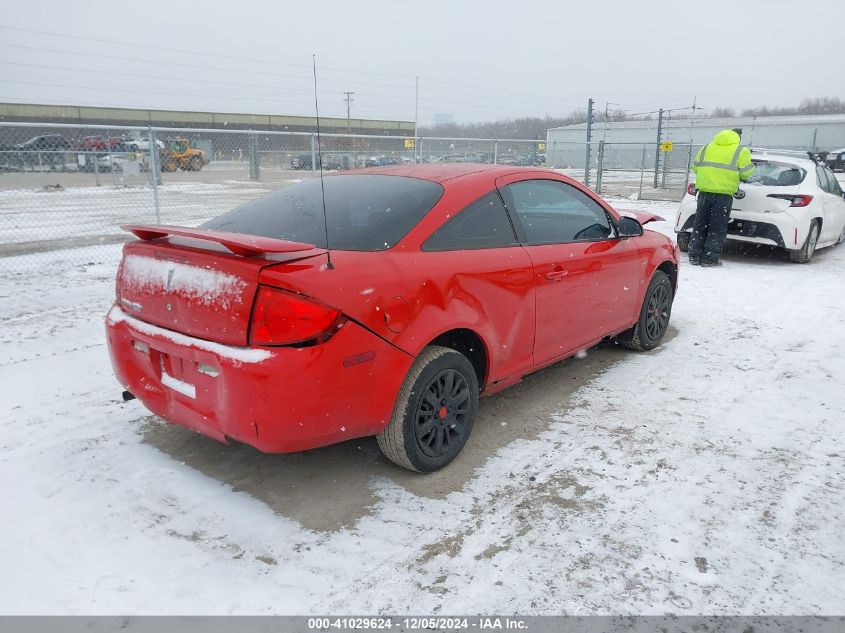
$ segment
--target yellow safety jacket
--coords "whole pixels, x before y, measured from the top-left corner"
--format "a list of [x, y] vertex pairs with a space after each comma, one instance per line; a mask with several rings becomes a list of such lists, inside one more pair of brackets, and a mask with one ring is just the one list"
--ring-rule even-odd
[[712, 142], [702, 147], [697, 154], [692, 166], [692, 170], [696, 175], [695, 187], [700, 191], [732, 195], [738, 190], [740, 180], [745, 181], [752, 175], [754, 167], [751, 161], [751, 154], [748, 148], [741, 147], [739, 135], [732, 130], [723, 130], [716, 134]]

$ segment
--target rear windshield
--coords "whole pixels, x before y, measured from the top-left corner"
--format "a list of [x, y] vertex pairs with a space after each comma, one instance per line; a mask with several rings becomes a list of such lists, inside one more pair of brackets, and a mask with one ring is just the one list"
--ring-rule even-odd
[[[442, 186], [433, 182], [407, 177], [376, 175], [340, 175], [324, 178], [326, 213], [330, 247], [341, 250], [372, 251], [384, 250], [393, 247], [429, 212], [443, 194]], [[292, 185], [234, 209], [202, 225], [206, 228], [295, 241], [327, 247], [320, 178], [312, 178]]]
[[754, 166], [754, 172], [748, 182], [761, 185], [772, 186], [792, 186], [800, 184], [804, 179], [807, 172], [803, 169], [794, 165], [766, 160], [753, 160]]

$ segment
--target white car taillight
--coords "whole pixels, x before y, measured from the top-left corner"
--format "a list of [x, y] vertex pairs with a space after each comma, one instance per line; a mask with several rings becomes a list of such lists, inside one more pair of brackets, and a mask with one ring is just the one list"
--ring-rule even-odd
[[789, 207], [807, 207], [813, 199], [813, 195], [797, 194], [768, 194], [767, 197], [786, 200], [790, 202]]

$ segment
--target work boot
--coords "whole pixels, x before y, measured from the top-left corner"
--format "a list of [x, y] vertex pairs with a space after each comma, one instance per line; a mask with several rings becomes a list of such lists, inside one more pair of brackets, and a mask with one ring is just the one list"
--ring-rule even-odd
[[715, 259], [716, 260], [710, 259], [702, 259], [699, 264], [703, 267], [717, 267], [722, 266], [721, 260]]
[[697, 266], [701, 264], [701, 260], [699, 256], [690, 255], [689, 258], [689, 263], [692, 265]]

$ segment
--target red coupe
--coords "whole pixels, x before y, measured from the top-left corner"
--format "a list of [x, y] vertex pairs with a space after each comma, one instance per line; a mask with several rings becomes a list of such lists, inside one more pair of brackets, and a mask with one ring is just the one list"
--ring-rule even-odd
[[232, 439], [268, 452], [298, 451], [374, 434], [384, 454], [402, 467], [428, 473], [449, 464], [468, 440], [480, 398], [519, 382], [523, 376], [610, 338], [637, 351], [657, 347], [666, 332], [678, 277], [678, 250], [668, 238], [641, 226], [656, 217], [641, 213], [621, 214], [594, 193], [558, 172], [524, 167], [443, 163], [367, 169], [303, 181], [236, 208], [197, 228], [151, 225], [125, 227], [140, 239], [126, 244], [117, 276], [117, 298], [106, 319], [108, 343], [115, 373], [128, 398], [137, 397], [156, 415], [225, 442]]

